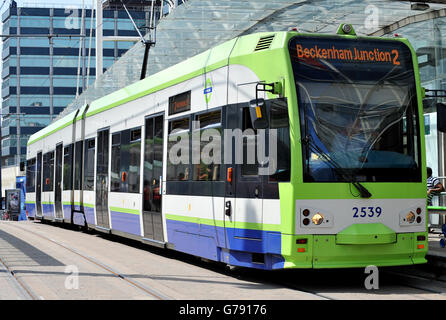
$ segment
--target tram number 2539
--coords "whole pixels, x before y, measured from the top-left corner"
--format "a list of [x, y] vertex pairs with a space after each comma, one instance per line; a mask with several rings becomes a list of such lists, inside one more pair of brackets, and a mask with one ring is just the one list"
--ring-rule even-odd
[[382, 213], [382, 208], [378, 206], [379, 207], [375, 207], [371, 206], [372, 207], [354, 207], [352, 208], [353, 214], [353, 218], [376, 217], [379, 217]]

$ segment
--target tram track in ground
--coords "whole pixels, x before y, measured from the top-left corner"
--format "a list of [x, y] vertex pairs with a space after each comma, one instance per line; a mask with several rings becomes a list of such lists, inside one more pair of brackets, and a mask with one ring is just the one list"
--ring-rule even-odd
[[[388, 294], [398, 289], [401, 293], [401, 288], [412, 288], [411, 295], [418, 295], [418, 298], [425, 299], [424, 293], [444, 294], [446, 290], [446, 275], [443, 281], [430, 269], [421, 274], [421, 270], [425, 270], [422, 265], [414, 266], [410, 269], [405, 267], [379, 268], [380, 274], [380, 290], [382, 286], [385, 292], [379, 290], [367, 292], [364, 288], [364, 280], [366, 276], [363, 269], [354, 269], [346, 270], [342, 269], [320, 270], [305, 269], [299, 270], [284, 270], [268, 271], [256, 269], [240, 268], [229, 268], [223, 264], [215, 262], [203, 261], [199, 258], [173, 251], [154, 251], [158, 254], [175, 259], [222, 274], [255, 284], [270, 285], [289, 289], [308, 294], [309, 299], [319, 299], [330, 300], [349, 299], [347, 295], [354, 299], [356, 294]], [[171, 299], [150, 288], [148, 288], [125, 274], [116, 270], [109, 265], [61, 242], [54, 240], [38, 231], [31, 230], [25, 226], [11, 224], [10, 226], [32, 234], [47, 241], [51, 242], [81, 257], [88, 262], [100, 267], [110, 273], [131, 285], [143, 290], [147, 294], [159, 300]], [[125, 239], [123, 243], [129, 245], [135, 244]], [[444, 291], [441, 287], [436, 288], [437, 280], [440, 285], [444, 285]], [[112, 239], [121, 243], [121, 239]], [[420, 292], [414, 292], [413, 288]]]
[[[392, 271], [387, 271], [386, 274], [392, 277], [392, 280], [400, 285], [410, 288], [419, 290], [430, 293], [440, 294], [444, 295], [446, 292], [446, 282], [440, 283], [442, 282], [437, 280], [415, 275], [407, 274], [402, 272]], [[443, 290], [441, 288], [443, 284]]]
[[[84, 260], [102, 269], [116, 277], [122, 280], [126, 284], [138, 289], [146, 295], [156, 299], [157, 300], [174, 300], [172, 298], [152, 288], [151, 288], [128, 276], [124, 273], [122, 273], [103, 262], [95, 258], [89, 256], [65, 244], [63, 244], [44, 235], [39, 232], [29, 230], [28, 228], [23, 228], [16, 225], [10, 225], [10, 227], [26, 232], [33, 234], [35, 236], [50, 242], [80, 257]], [[22, 287], [28, 292], [27, 287], [14, 273], [14, 271], [10, 269], [5, 265], [7, 269]], [[31, 293], [28, 294], [32, 297], [34, 296]], [[0, 258], [0, 266], [2, 262]]]
[[226, 268], [226, 272], [228, 275], [248, 281], [256, 282], [260, 282], [268, 284], [282, 287], [300, 292], [303, 292], [312, 295], [316, 298], [324, 300], [337, 300], [336, 298], [322, 293], [315, 290], [305, 284], [298, 283], [298, 280], [293, 278], [301, 271], [305, 272], [305, 270], [266, 270], [242, 268], [238, 267], [232, 268]]
[[427, 264], [405, 267], [397, 267], [387, 268], [382, 271], [385, 280], [394, 281], [405, 286], [431, 293], [446, 295], [446, 264], [443, 262], [433, 257], [430, 257]]
[[[108, 235], [91, 230], [83, 230], [88, 234], [93, 234], [105, 239], [138, 248], [144, 250], [148, 250], [164, 257], [171, 259], [175, 259], [192, 265], [200, 268], [204, 268], [213, 272], [233, 278], [242, 281], [252, 283], [254, 288], [256, 283], [278, 288], [285, 288], [306, 294], [308, 299], [313, 299], [310, 297], [314, 295], [314, 299], [334, 299], [307, 288], [301, 288], [297, 285], [292, 286], [291, 284], [285, 282], [281, 283], [271, 279], [267, 275], [271, 275], [270, 271], [259, 270], [247, 268], [231, 267], [219, 262], [211, 261], [195, 256], [172, 250], [160, 250], [158, 248], [145, 245], [135, 240]], [[14, 224], [14, 227], [36, 235], [42, 237], [47, 241], [53, 242], [54, 240], [38, 232], [39, 234], [25, 227], [25, 228]], [[57, 241], [55, 244], [65, 246]], [[113, 270], [112, 268], [103, 263], [109, 269]], [[67, 230], [73, 230], [69, 227], [66, 227]], [[262, 274], [257, 274], [258, 270]], [[171, 298], [167, 297], [167, 299], [174, 299], [176, 298]], [[116, 274], [121, 274], [115, 271]], [[102, 262], [96, 260], [96, 262]]]
[[367, 295], [372, 294], [371, 298], [373, 299], [394, 293], [395, 295], [404, 294], [404, 288], [408, 288], [407, 294], [412, 298], [430, 300], [422, 295], [427, 294], [433, 294], [446, 295], [446, 272], [443, 280], [439, 279], [434, 272], [430, 273], [424, 270], [416, 269], [420, 266], [412, 266], [413, 269], [405, 267], [379, 268], [379, 288], [376, 290], [368, 290], [365, 288], [364, 281], [368, 274], [365, 274], [362, 268], [346, 269], [316, 269], [284, 270], [269, 272], [246, 270], [239, 271], [245, 279], [251, 277], [256, 280], [261, 279], [265, 282], [308, 293], [324, 300], [333, 300], [356, 299], [361, 295]]
[[35, 293], [21, 280], [4, 260], [0, 257], [0, 269], [4, 269], [4, 270], [7, 275], [9, 281], [10, 279], [10, 282], [16, 289], [21, 297], [26, 300], [40, 300], [39, 296]]

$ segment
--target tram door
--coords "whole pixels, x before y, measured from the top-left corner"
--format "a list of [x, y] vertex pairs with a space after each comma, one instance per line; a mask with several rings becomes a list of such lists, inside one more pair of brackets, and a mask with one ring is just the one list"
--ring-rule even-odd
[[109, 157], [109, 129], [104, 129], [106, 130], [98, 131], [97, 150], [96, 180], [96, 209], [97, 225], [104, 228], [109, 229], [108, 201], [108, 185]]
[[56, 218], [63, 219], [62, 198], [62, 169], [63, 151], [63, 147], [62, 143], [56, 146], [56, 161], [55, 184], [55, 210]]
[[225, 223], [229, 244], [235, 239], [251, 239], [255, 240], [256, 236], [248, 233], [243, 226], [244, 222], [258, 223], [262, 223], [263, 195], [263, 177], [259, 175], [259, 168], [257, 156], [257, 131], [252, 128], [248, 103], [239, 103], [241, 104], [229, 105], [226, 109], [226, 115], [225, 128], [228, 129], [243, 132], [243, 137], [238, 141], [235, 137], [230, 141], [225, 141], [224, 148], [232, 147], [232, 162], [226, 168]]
[[41, 202], [42, 188], [42, 152], [37, 153], [36, 168], [36, 215], [38, 216], [42, 216], [42, 206]]
[[150, 117], [145, 119], [144, 168], [143, 199], [143, 212], [144, 238], [150, 239], [162, 242], [164, 241], [161, 208], [162, 210], [162, 192], [161, 188], [162, 184], [163, 154], [163, 137], [164, 115]]

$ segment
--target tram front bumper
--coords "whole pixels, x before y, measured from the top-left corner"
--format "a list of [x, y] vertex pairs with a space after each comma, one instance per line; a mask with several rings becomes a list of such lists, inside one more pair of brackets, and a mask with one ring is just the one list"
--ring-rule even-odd
[[[345, 268], [366, 267], [370, 265], [378, 266], [393, 266], [419, 264], [426, 263], [425, 257], [428, 249], [427, 233], [403, 233], [395, 234], [396, 241], [389, 243], [369, 243], [353, 244], [339, 243], [336, 235], [312, 235], [302, 236], [290, 235], [286, 237], [290, 240], [291, 245], [287, 246], [282, 254], [285, 259], [284, 268]], [[297, 239], [307, 238], [307, 243], [304, 245], [296, 244]], [[418, 240], [423, 238], [423, 235], [425, 240]]]

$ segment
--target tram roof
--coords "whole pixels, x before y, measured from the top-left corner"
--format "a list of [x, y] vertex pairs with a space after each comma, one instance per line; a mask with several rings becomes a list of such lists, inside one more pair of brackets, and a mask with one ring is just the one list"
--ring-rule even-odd
[[[166, 74], [159, 71], [174, 65], [188, 57], [209, 52], [207, 49], [218, 44], [225, 45], [229, 39], [258, 32], [275, 32], [288, 30], [292, 27], [297, 27], [300, 32], [333, 34], [340, 23], [351, 23], [358, 35], [391, 36], [402, 28], [421, 41], [434, 30], [428, 24], [431, 19], [438, 19], [440, 26], [446, 26], [442, 21], [446, 21], [446, 0], [421, 1], [429, 4], [429, 8], [422, 11], [414, 10], [410, 1], [378, 0], [341, 0], [337, 1], [327, 0], [249, 0], [245, 1], [223, 0], [209, 1], [189, 0], [184, 4], [178, 7], [160, 21], [157, 27], [157, 43], [150, 51], [147, 73], [161, 80], [172, 81]], [[47, 127], [32, 136], [29, 141], [32, 143], [65, 123], [66, 116], [74, 115], [73, 110], [79, 109], [86, 103], [90, 104], [89, 114], [103, 108], [110, 98], [123, 99], [136, 92], [141, 84], [138, 80], [141, 69], [144, 46], [137, 42], [112, 66], [75, 100]], [[185, 66], [185, 70], [190, 66]]]
[[[148, 77], [91, 102], [86, 114], [87, 117], [91, 116], [133, 100], [200, 75], [207, 71], [215, 70], [226, 65], [229, 57], [251, 53], [258, 41], [262, 36], [274, 34], [271, 32], [263, 32], [244, 36], [243, 44], [240, 46], [245, 49], [234, 50], [235, 45], [237, 38], [231, 40], [217, 46]], [[75, 116], [77, 121], [81, 120], [87, 104], [84, 104], [80, 109], [74, 110], [65, 116], [55, 121], [46, 127], [34, 134], [30, 136], [28, 143], [30, 145], [41, 139], [54, 133], [73, 123]], [[275, 33], [276, 41], [271, 44], [270, 50], [283, 47], [283, 41], [280, 41], [280, 37], [284, 38], [285, 32]]]
[[[429, 8], [422, 11], [414, 10], [411, 1], [379, 0], [248, 0], [241, 1], [227, 0], [204, 1], [199, 0], [189, 0], [161, 19], [157, 26], [156, 45], [150, 49], [147, 74], [154, 74], [219, 44], [242, 35], [268, 31], [273, 32], [286, 31], [295, 26], [300, 32], [330, 34], [335, 33], [340, 23], [351, 23], [358, 35], [377, 36], [390, 35], [406, 26], [413, 26], [409, 32], [423, 42], [427, 35], [434, 31], [428, 21], [446, 16], [446, 0], [423, 0], [424, 3], [429, 3]], [[73, 100], [57, 118], [61, 118], [72, 111], [81, 107], [85, 102], [89, 103], [136, 82], [140, 77], [144, 48], [139, 41], [131, 48], [102, 75], [96, 80], [95, 85], [88, 88], [77, 98]]]

